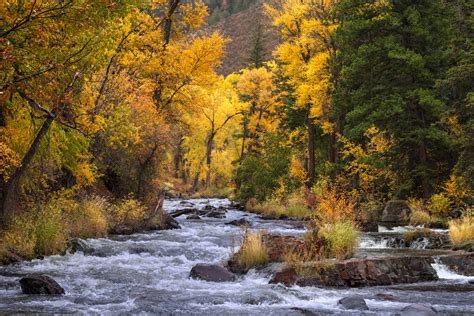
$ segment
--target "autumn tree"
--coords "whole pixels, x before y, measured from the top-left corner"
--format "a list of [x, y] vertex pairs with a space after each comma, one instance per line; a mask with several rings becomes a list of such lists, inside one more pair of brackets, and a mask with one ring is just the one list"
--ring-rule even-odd
[[308, 161], [307, 165], [308, 179], [307, 184], [310, 188], [314, 184], [316, 163], [315, 158], [315, 145], [317, 134], [316, 125], [322, 126], [327, 134], [331, 134], [329, 146], [329, 160], [334, 163], [336, 158], [335, 147], [335, 131], [334, 120], [331, 114], [332, 102], [331, 94], [334, 88], [335, 81], [330, 70], [329, 60], [336, 54], [336, 45], [332, 34], [338, 25], [332, 13], [335, 1], [306, 1], [285, 0], [274, 6], [267, 5], [266, 9], [278, 29], [283, 42], [274, 53], [281, 62], [285, 74], [288, 78], [290, 84], [294, 87], [295, 107], [303, 110], [305, 116], [304, 120], [307, 130], [307, 149]]

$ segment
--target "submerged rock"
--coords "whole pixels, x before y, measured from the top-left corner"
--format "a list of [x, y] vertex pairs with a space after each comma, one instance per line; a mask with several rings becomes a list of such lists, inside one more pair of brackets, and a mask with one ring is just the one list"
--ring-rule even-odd
[[193, 220], [199, 220], [202, 218], [197, 214], [192, 214], [188, 216], [187, 215], [186, 219]]
[[211, 211], [205, 214], [206, 217], [217, 218], [225, 218], [226, 216], [224, 212], [220, 211], [216, 211], [218, 210], [214, 211]]
[[217, 282], [228, 282], [236, 280], [236, 276], [221, 265], [213, 264], [196, 264], [192, 269], [190, 273], [190, 278], [201, 279], [206, 281]]
[[407, 306], [402, 309], [402, 314], [400, 315], [407, 316], [425, 316], [438, 315], [438, 313], [436, 309], [435, 309], [431, 306], [423, 304], [412, 304]]
[[226, 225], [230, 225], [243, 227], [247, 227], [251, 226], [251, 223], [245, 219], [242, 218], [238, 220], [234, 220], [226, 223]]
[[369, 309], [365, 301], [362, 297], [358, 296], [353, 296], [349, 297], [346, 297], [338, 301], [338, 304], [346, 309], [353, 310], [361, 310], [361, 311], [365, 310], [369, 310]]
[[23, 294], [40, 294], [57, 295], [61, 295], [65, 293], [64, 289], [53, 279], [49, 276], [36, 274], [31, 274], [24, 277], [19, 281]]
[[87, 242], [82, 239], [78, 238], [74, 238], [67, 241], [67, 252], [72, 253], [81, 252], [86, 255], [90, 255], [94, 253], [94, 248], [93, 248], [87, 244]]
[[381, 221], [385, 223], [390, 223], [394, 225], [404, 225], [408, 223], [410, 215], [412, 211], [408, 203], [404, 200], [392, 200], [387, 203], [382, 213]]

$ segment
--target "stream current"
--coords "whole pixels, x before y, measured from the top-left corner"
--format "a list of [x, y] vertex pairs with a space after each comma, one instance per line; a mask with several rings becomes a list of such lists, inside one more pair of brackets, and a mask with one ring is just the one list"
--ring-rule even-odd
[[[189, 278], [190, 269], [197, 263], [223, 263], [239, 245], [243, 232], [241, 228], [224, 224], [234, 219], [245, 218], [252, 223], [251, 229], [264, 229], [273, 233], [289, 235], [302, 235], [305, 230], [303, 223], [298, 221], [264, 220], [255, 215], [235, 210], [228, 210], [224, 219], [206, 218], [199, 220], [188, 220], [185, 215], [177, 217], [182, 229], [87, 240], [88, 244], [95, 249], [94, 255], [85, 255], [81, 253], [53, 256], [0, 268], [0, 314], [44, 313], [49, 314], [97, 314], [118, 315], [122, 314], [213, 315], [305, 315], [309, 312], [320, 314], [350, 315], [363, 313], [344, 310], [336, 302], [345, 296], [360, 295], [365, 299], [370, 309], [365, 315], [395, 315], [405, 306], [412, 303], [430, 304], [438, 310], [441, 315], [474, 315], [474, 285], [468, 283], [472, 277], [460, 276], [439, 263], [433, 265], [440, 277], [439, 281], [403, 285], [349, 289], [342, 289], [294, 286], [289, 288], [278, 284], [268, 284], [270, 277], [254, 270], [234, 282], [214, 283]], [[29, 273], [42, 273], [53, 277], [67, 292], [62, 296], [48, 296], [22, 295], [19, 286], [7, 286], [18, 283], [18, 279]], [[389, 249], [383, 241], [379, 241], [371, 235], [363, 235], [356, 256], [361, 257], [400, 255], [407, 256], [430, 250], [416, 249]], [[223, 199], [198, 199], [194, 200], [167, 200], [163, 207], [169, 212], [187, 207], [204, 208], [208, 203], [216, 207], [229, 205], [230, 201]]]

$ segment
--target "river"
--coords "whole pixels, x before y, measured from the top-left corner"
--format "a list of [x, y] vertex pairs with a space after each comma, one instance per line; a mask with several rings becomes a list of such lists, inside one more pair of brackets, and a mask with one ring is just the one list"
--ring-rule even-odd
[[[342, 310], [336, 302], [343, 297], [356, 294], [364, 297], [370, 310], [366, 315], [383, 314], [394, 314], [410, 303], [421, 303], [433, 305], [443, 315], [474, 315], [474, 285], [468, 283], [469, 278], [456, 274], [439, 264], [434, 265], [441, 279], [435, 282], [393, 286], [350, 289], [339, 289], [295, 286], [288, 288], [282, 285], [268, 284], [269, 276], [253, 270], [235, 282], [213, 283], [189, 278], [190, 269], [197, 263], [223, 263], [238, 246], [242, 236], [242, 228], [224, 224], [231, 220], [244, 217], [252, 223], [252, 229], [262, 229], [280, 234], [299, 235], [304, 234], [304, 225], [297, 221], [278, 221], [261, 219], [256, 215], [230, 209], [224, 219], [204, 218], [200, 220], [188, 220], [183, 216], [177, 218], [182, 229], [86, 240], [95, 250], [94, 255], [85, 255], [81, 253], [53, 256], [9, 266], [0, 267], [0, 285], [15, 282], [22, 276], [29, 273], [42, 273], [51, 276], [65, 288], [66, 296], [30, 296], [21, 294], [19, 287], [0, 287], [0, 314], [34, 313], [61, 314], [129, 314], [216, 315], [303, 315], [309, 311], [324, 314], [350, 315], [350, 311]], [[370, 235], [363, 235], [357, 256], [366, 256], [386, 254], [409, 255], [411, 251], [424, 251], [406, 249], [402, 252], [386, 248], [386, 244], [371, 239]], [[167, 200], [163, 207], [169, 212], [188, 206], [202, 208], [208, 203], [214, 206], [229, 205], [229, 201], [223, 199], [199, 200]], [[381, 298], [381, 293], [393, 296], [390, 302]]]

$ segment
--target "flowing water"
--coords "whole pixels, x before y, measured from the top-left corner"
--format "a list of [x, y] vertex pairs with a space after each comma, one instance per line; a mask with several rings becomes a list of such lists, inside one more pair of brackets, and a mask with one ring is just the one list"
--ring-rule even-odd
[[[230, 220], [244, 218], [252, 223], [252, 229], [262, 229], [279, 234], [300, 235], [304, 233], [304, 226], [302, 222], [264, 220], [255, 215], [229, 209], [225, 219], [186, 220], [186, 216], [180, 216], [178, 220], [182, 226], [181, 230], [160, 231], [108, 238], [88, 240], [87, 243], [95, 249], [94, 255], [85, 256], [81, 253], [50, 257], [0, 268], [0, 314], [37, 313], [114, 314], [233, 315], [256, 315], [264, 313], [268, 315], [303, 315], [310, 311], [322, 314], [355, 314], [339, 307], [336, 302], [343, 297], [357, 294], [364, 297], [370, 309], [366, 314], [395, 314], [410, 303], [421, 303], [433, 305], [443, 315], [474, 315], [474, 286], [468, 283], [469, 278], [454, 273], [439, 263], [433, 265], [441, 279], [435, 282], [393, 286], [352, 289], [339, 289], [295, 286], [288, 288], [282, 285], [268, 284], [269, 276], [253, 270], [235, 282], [213, 283], [189, 278], [190, 269], [197, 263], [220, 263], [225, 261], [238, 246], [242, 236], [242, 229], [224, 224]], [[17, 284], [19, 277], [29, 273], [43, 273], [49, 275], [65, 288], [66, 296], [30, 296], [21, 294], [19, 287], [6, 285]], [[361, 257], [384, 255], [409, 255], [411, 251], [424, 251], [409, 249], [392, 251], [383, 243], [364, 234], [357, 255]], [[166, 200], [164, 207], [168, 212], [189, 206], [203, 208], [208, 202], [216, 207], [230, 205], [228, 200]]]

